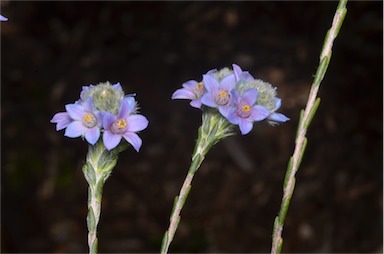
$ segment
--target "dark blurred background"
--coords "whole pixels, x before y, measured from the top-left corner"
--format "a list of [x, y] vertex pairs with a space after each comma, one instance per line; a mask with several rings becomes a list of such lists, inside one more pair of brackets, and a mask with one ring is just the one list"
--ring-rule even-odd
[[[136, 93], [142, 112], [150, 121], [149, 127], [140, 134], [144, 142], [140, 154], [130, 149], [121, 154], [117, 165], [104, 187], [101, 221], [99, 227], [99, 252], [159, 252], [163, 232], [167, 229], [174, 197], [178, 194], [187, 171], [202, 112], [189, 106], [188, 101], [172, 101], [169, 96], [189, 79], [201, 80], [202, 74], [213, 68], [221, 68], [236, 63], [256, 77], [274, 84], [283, 103], [280, 111], [292, 119], [287, 123], [274, 128], [259, 122], [249, 135], [230, 138], [218, 144], [211, 150], [193, 182], [193, 187], [182, 213], [182, 220], [171, 247], [171, 252], [270, 252], [273, 222], [281, 202], [283, 181], [287, 162], [293, 151], [299, 112], [304, 107], [317, 65], [325, 33], [331, 24], [338, 2], [37, 2], [1, 1], [1, 14], [10, 19], [1, 25], [1, 252], [87, 252], [87, 185], [81, 170], [87, 151], [87, 142], [65, 137], [49, 121], [56, 112], [64, 111], [64, 105], [77, 101], [82, 86], [107, 81], [121, 83], [126, 93]], [[322, 102], [308, 133], [309, 142], [302, 165], [297, 175], [296, 189], [287, 216], [283, 234], [284, 241], [283, 252], [383, 252], [383, 246], [383, 100], [383, 5], [382, 1], [356, 2], [349, 2], [347, 16], [334, 46], [331, 63], [319, 92]]]

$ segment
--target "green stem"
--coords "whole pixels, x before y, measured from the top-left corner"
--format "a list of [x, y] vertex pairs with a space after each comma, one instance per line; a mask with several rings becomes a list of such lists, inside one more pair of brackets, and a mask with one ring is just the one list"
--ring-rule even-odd
[[340, 0], [335, 14], [333, 20], [332, 26], [328, 31], [325, 38], [322, 51], [320, 57], [320, 63], [313, 81], [310, 92], [305, 111], [301, 111], [297, 134], [295, 142], [295, 147], [293, 155], [290, 159], [286, 173], [284, 183], [282, 203], [281, 204], [279, 213], [275, 220], [273, 232], [271, 253], [280, 253], [283, 244], [282, 233], [285, 219], [293, 193], [295, 185], [295, 175], [300, 165], [307, 143], [306, 133], [308, 128], [320, 102], [320, 98], [316, 98], [320, 84], [323, 79], [329, 64], [331, 57], [333, 43], [338, 34], [347, 11], [346, 6], [348, 0]]
[[94, 254], [98, 252], [98, 247], [97, 228], [100, 218], [103, 186], [117, 162], [117, 157], [118, 153], [126, 148], [126, 146], [121, 144], [118, 148], [108, 151], [100, 139], [95, 145], [89, 145], [89, 148], [85, 165], [83, 167], [83, 173], [89, 185], [88, 192], [88, 212], [87, 217], [88, 237], [89, 253]]
[[191, 183], [193, 178], [211, 147], [223, 138], [233, 135], [232, 129], [232, 125], [216, 111], [210, 110], [203, 113], [202, 124], [198, 131], [198, 138], [196, 142], [191, 164], [179, 194], [175, 199], [173, 208], [170, 219], [170, 224], [168, 230], [165, 232], [161, 248], [161, 253], [163, 254], [167, 253], [180, 221], [180, 214], [191, 188]]

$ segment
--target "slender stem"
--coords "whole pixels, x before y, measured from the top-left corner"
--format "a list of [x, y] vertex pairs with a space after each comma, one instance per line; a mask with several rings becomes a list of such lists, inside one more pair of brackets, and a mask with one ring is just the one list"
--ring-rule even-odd
[[117, 162], [117, 154], [127, 147], [124, 145], [119, 145], [118, 148], [108, 151], [101, 140], [94, 145], [90, 145], [85, 165], [84, 164], [83, 171], [84, 175], [89, 185], [88, 192], [88, 212], [87, 217], [88, 237], [89, 253], [94, 254], [98, 253], [98, 247], [97, 228], [100, 218], [103, 186]]
[[175, 199], [175, 201], [170, 219], [170, 224], [168, 230], [165, 232], [161, 248], [161, 253], [163, 254], [167, 253], [176, 231], [180, 220], [180, 214], [191, 188], [191, 183], [195, 174], [199, 168], [210, 148], [219, 141], [224, 138], [233, 135], [232, 129], [232, 125], [217, 112], [208, 111], [203, 113], [202, 124], [198, 131], [198, 138], [196, 142], [191, 164], [179, 194]]
[[328, 31], [325, 38], [322, 51], [320, 57], [320, 63], [313, 82], [311, 88], [305, 111], [302, 110], [298, 127], [297, 136], [295, 142], [295, 147], [293, 155], [290, 159], [286, 173], [284, 183], [282, 203], [281, 204], [279, 214], [275, 219], [272, 240], [272, 246], [271, 253], [280, 253], [282, 246], [283, 240], [281, 236], [282, 234], [285, 218], [295, 186], [295, 175], [299, 167], [307, 144], [306, 133], [311, 121], [315, 114], [320, 101], [317, 97], [317, 93], [321, 82], [323, 79], [329, 64], [332, 52], [333, 43], [338, 34], [347, 11], [346, 6], [348, 0], [340, 0], [335, 14], [333, 20], [332, 26]]

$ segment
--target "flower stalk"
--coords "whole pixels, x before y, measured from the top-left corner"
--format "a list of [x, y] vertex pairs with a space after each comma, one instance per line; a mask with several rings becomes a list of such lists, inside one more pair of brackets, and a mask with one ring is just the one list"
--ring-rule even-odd
[[335, 14], [331, 28], [328, 31], [325, 38], [322, 51], [320, 57], [320, 62], [313, 81], [305, 110], [301, 110], [300, 117], [295, 144], [294, 152], [289, 161], [285, 177], [283, 188], [283, 197], [278, 216], [275, 219], [273, 230], [271, 253], [280, 253], [282, 248], [283, 240], [281, 236], [282, 234], [285, 218], [295, 186], [295, 175], [300, 165], [307, 143], [306, 132], [315, 114], [320, 102], [320, 98], [316, 98], [320, 84], [323, 79], [329, 64], [332, 52], [333, 43], [338, 34], [347, 11], [346, 6], [348, 0], [340, 0]]
[[179, 194], [175, 199], [174, 204], [170, 218], [170, 224], [168, 230], [165, 232], [162, 243], [161, 252], [163, 254], [167, 253], [180, 221], [180, 214], [190, 191], [193, 178], [211, 147], [224, 138], [234, 135], [233, 126], [222, 116], [217, 111], [211, 110], [205, 110], [202, 116], [202, 124], [198, 130], [198, 137], [192, 157], [192, 161], [186, 177]]
[[126, 144], [122, 144], [115, 149], [108, 151], [100, 139], [95, 145], [89, 145], [89, 148], [85, 164], [82, 169], [85, 177], [89, 185], [88, 192], [88, 212], [87, 217], [88, 237], [89, 253], [93, 254], [98, 252], [98, 248], [97, 227], [100, 219], [102, 195], [104, 183], [110, 175], [117, 162], [117, 157], [118, 153], [124, 150], [127, 146]]

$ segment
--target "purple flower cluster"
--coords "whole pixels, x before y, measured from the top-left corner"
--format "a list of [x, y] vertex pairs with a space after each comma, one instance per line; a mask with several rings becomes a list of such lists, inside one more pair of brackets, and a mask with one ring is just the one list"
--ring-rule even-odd
[[133, 146], [136, 151], [139, 151], [142, 141], [136, 132], [143, 130], [148, 126], [148, 121], [146, 117], [137, 113], [137, 104], [132, 94], [125, 97], [121, 85], [118, 83], [112, 85], [108, 82], [93, 86], [84, 86], [79, 100], [74, 103], [65, 106], [67, 112], [60, 112], [54, 115], [50, 122], [56, 123], [56, 131], [65, 129], [65, 136], [73, 138], [80, 137], [84, 137], [88, 143], [94, 145], [99, 139], [101, 135], [105, 146], [108, 150], [115, 148], [123, 138]]
[[272, 87], [269, 83], [256, 79], [248, 72], [242, 70], [237, 64], [232, 64], [233, 69], [226, 68], [219, 70], [214, 69], [203, 75], [203, 79], [201, 83], [194, 80], [187, 81], [183, 84], [183, 88], [177, 90], [172, 94], [172, 99], [187, 99], [191, 100], [190, 106], [197, 108], [202, 108], [202, 105], [212, 108], [216, 108], [229, 122], [235, 125], [239, 125], [242, 135], [248, 134], [252, 130], [254, 122], [266, 119], [270, 124], [287, 122], [290, 119], [283, 114], [275, 112], [281, 107], [281, 99], [276, 97], [276, 89]]

